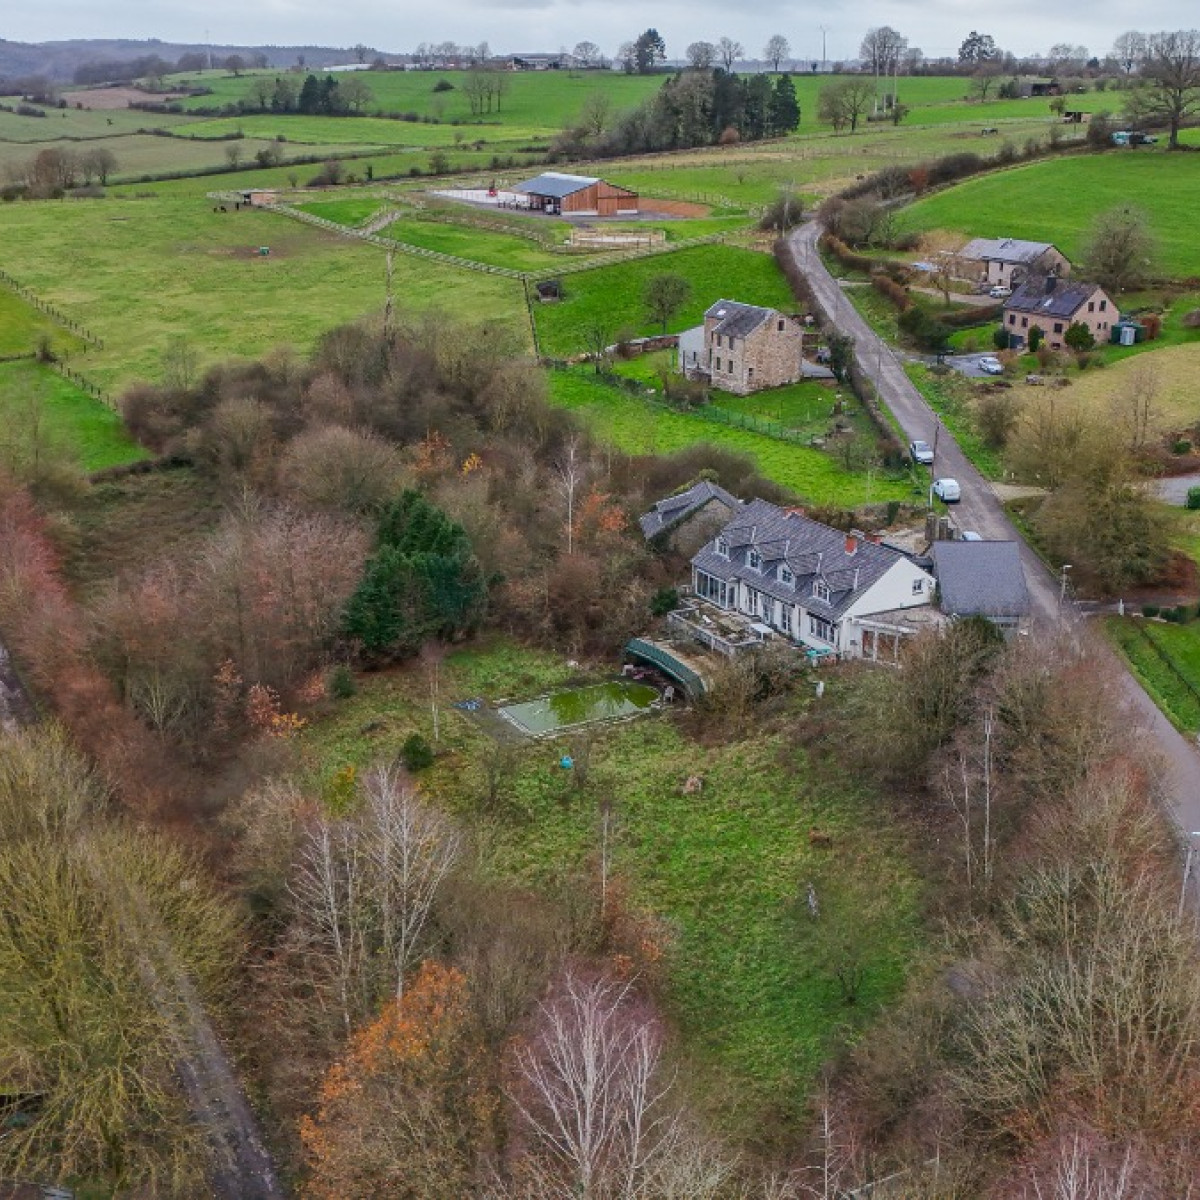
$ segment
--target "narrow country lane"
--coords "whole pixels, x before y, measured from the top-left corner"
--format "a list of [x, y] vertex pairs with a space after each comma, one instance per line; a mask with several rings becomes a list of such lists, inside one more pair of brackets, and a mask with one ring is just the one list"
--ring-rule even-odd
[[[857, 312], [825, 265], [816, 247], [821, 231], [819, 222], [811, 219], [788, 235], [787, 247], [811, 290], [822, 321], [855, 339], [854, 353], [860, 368], [877, 386], [880, 396], [909, 439], [922, 439], [937, 446], [933, 475], [955, 477], [963, 488], [955, 517], [962, 528], [972, 529], [985, 538], [1018, 540], [1034, 605], [1034, 622], [1045, 628], [1060, 622], [1081, 620], [1072, 603], [1060, 610], [1058, 583], [1021, 536], [989, 484], [968, 459], [907, 376], [900, 360]], [[1152, 736], [1163, 758], [1172, 817], [1181, 832], [1200, 831], [1200, 751], [1173, 727], [1115, 653], [1108, 651], [1119, 667], [1123, 690], [1134, 718]]]

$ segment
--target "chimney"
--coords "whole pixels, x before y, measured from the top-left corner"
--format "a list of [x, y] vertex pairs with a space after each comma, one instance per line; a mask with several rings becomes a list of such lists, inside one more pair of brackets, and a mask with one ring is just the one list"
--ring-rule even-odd
[[845, 543], [845, 553], [849, 556], [853, 556], [857, 552], [859, 537], [856, 531], [852, 531], [846, 534]]

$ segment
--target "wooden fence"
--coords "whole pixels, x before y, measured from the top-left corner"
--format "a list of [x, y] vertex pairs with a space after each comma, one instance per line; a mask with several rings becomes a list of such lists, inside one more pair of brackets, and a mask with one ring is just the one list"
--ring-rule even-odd
[[95, 348], [104, 349], [103, 342], [87, 328], [54, 306], [43, 300], [27, 286], [22, 284], [5, 270], [0, 269], [0, 280], [22, 299], [59, 325]]

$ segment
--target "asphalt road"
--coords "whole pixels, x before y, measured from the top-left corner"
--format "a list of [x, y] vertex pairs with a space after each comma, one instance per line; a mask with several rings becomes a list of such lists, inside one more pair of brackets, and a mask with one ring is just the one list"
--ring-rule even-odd
[[[881, 396], [909, 440], [922, 439], [937, 447], [932, 477], [954, 477], [962, 487], [962, 501], [953, 507], [959, 528], [974, 530], [987, 539], [1018, 540], [1032, 598], [1034, 625], [1049, 628], [1064, 621], [1073, 625], [1081, 619], [1072, 603], [1060, 607], [1060, 584], [1018, 533], [989, 484], [967, 458], [904, 372], [902, 362], [856, 311], [822, 261], [815, 245], [822, 229], [816, 221], [809, 221], [788, 235], [793, 258], [805, 275], [824, 320], [855, 339], [855, 355], [863, 372], [875, 382]], [[1200, 830], [1200, 751], [1170, 724], [1120, 660], [1111, 655], [1119, 667], [1124, 692], [1134, 722], [1149, 732], [1162, 756], [1171, 814], [1182, 834]]]

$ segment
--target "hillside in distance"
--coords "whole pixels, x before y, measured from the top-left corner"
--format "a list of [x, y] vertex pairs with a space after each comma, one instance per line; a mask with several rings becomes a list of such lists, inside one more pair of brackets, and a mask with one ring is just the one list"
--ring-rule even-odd
[[156, 39], [73, 39], [35, 43], [0, 40], [0, 78], [41, 75], [60, 83], [71, 82], [76, 71], [81, 65], [99, 60], [124, 61], [154, 55], [173, 62], [186, 53], [210, 54], [218, 61], [236, 53], [246, 60], [263, 53], [271, 66], [293, 66], [302, 55], [307, 66], [318, 68], [356, 61], [351, 49], [326, 46], [275, 46], [206, 45], [166, 42]]

